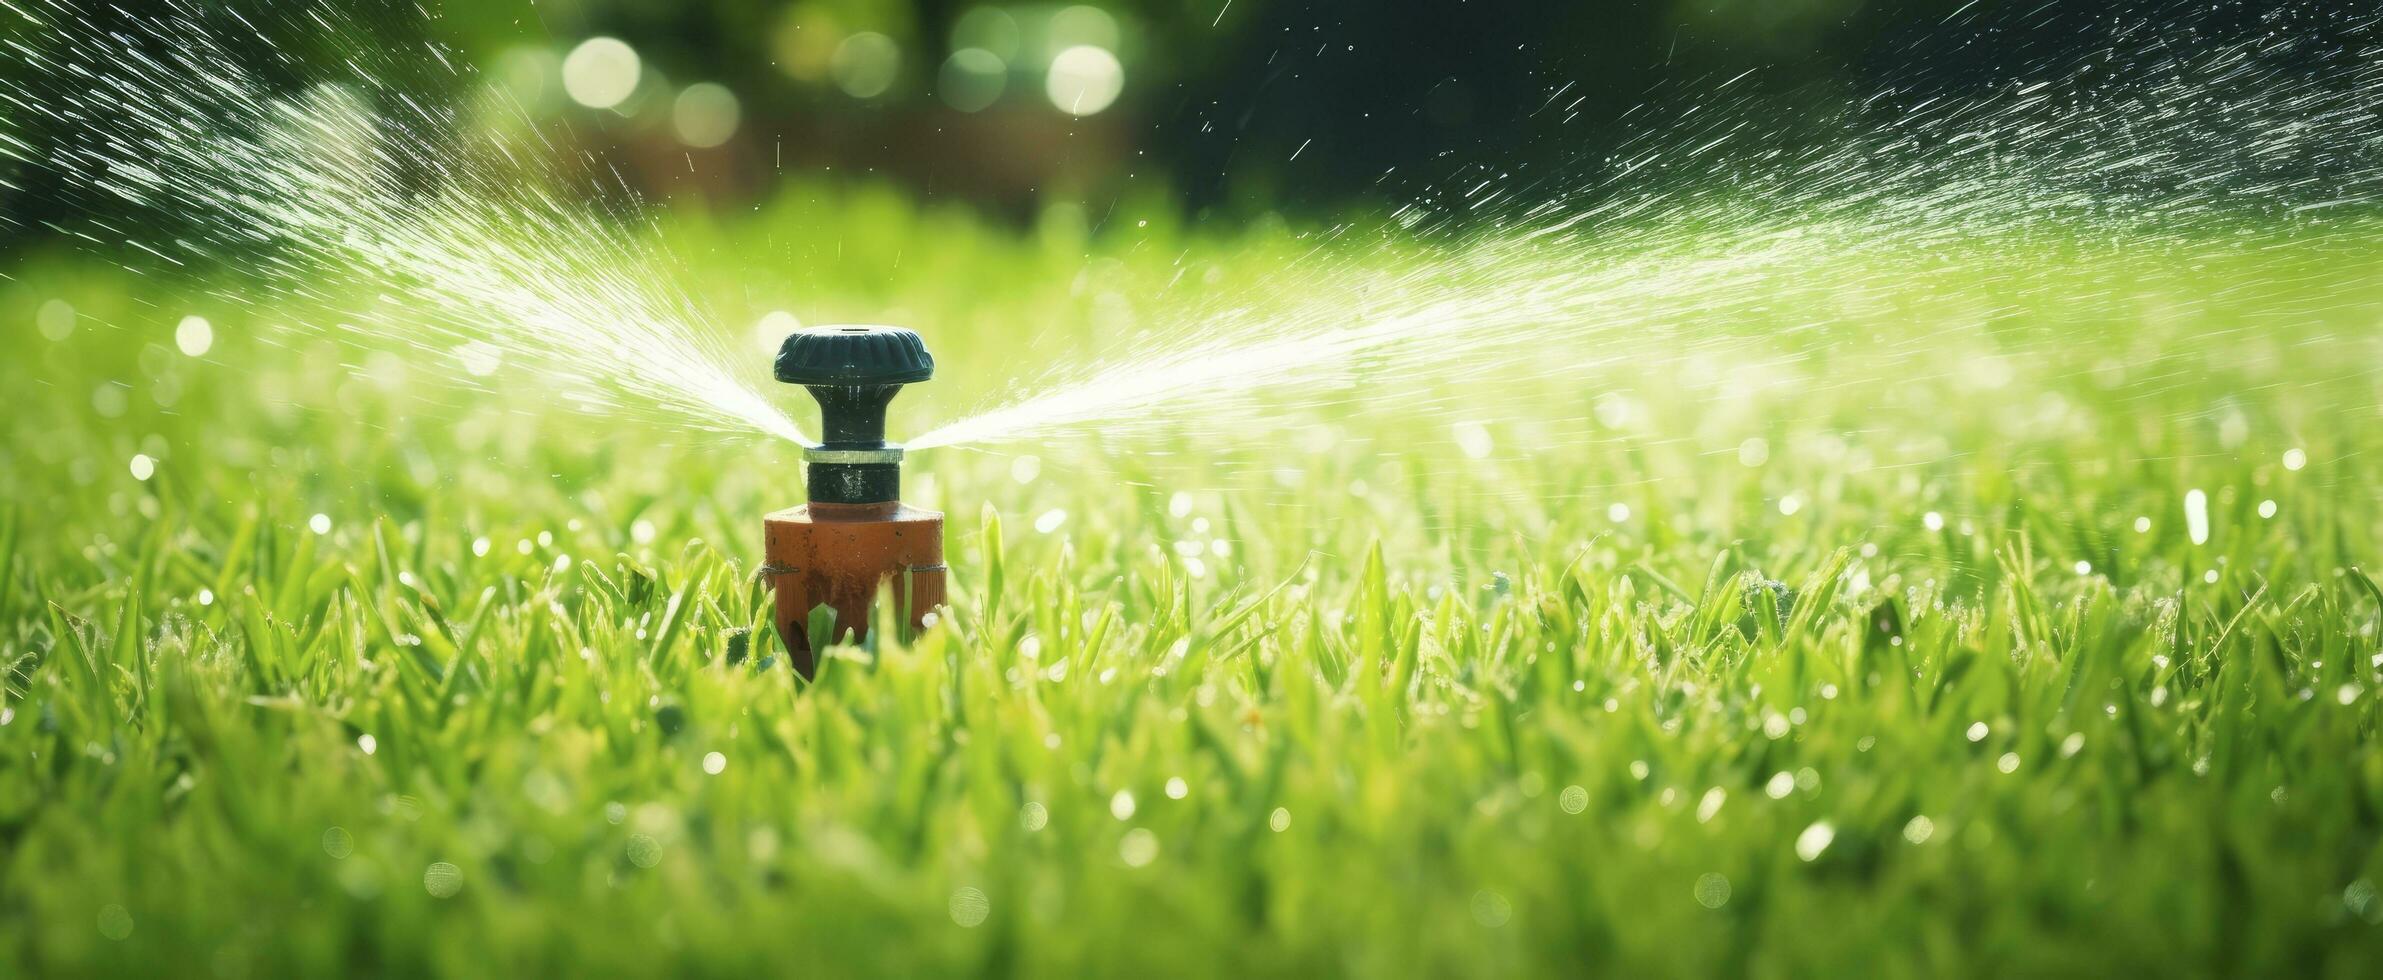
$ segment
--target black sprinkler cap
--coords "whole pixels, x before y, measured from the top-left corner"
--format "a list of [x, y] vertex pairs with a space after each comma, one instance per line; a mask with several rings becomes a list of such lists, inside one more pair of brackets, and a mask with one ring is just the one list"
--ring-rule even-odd
[[804, 386], [821, 406], [822, 444], [807, 449], [809, 495], [814, 503], [861, 504], [898, 500], [901, 448], [884, 440], [887, 405], [903, 385], [930, 379], [935, 365], [917, 332], [899, 326], [837, 325], [798, 330], [785, 338], [773, 368], [778, 381]]
[[902, 327], [870, 325], [837, 325], [800, 329], [785, 338], [775, 362], [774, 373], [778, 381], [807, 386], [864, 386], [897, 385], [926, 381], [933, 375], [934, 363], [917, 332]]

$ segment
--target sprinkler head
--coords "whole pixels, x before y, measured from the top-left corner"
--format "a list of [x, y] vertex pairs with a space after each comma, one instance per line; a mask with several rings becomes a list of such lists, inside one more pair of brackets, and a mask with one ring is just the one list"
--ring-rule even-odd
[[902, 385], [929, 379], [935, 366], [917, 332], [899, 326], [835, 325], [799, 330], [785, 338], [773, 370], [778, 381], [804, 386], [821, 406], [822, 445], [805, 449], [804, 458], [810, 465], [806, 484], [812, 503], [867, 504], [898, 500], [901, 446], [885, 441], [885, 416], [889, 404]]

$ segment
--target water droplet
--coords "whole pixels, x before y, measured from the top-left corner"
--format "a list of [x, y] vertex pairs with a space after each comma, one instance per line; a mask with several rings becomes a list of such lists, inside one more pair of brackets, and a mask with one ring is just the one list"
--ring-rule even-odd
[[1834, 838], [1834, 828], [1828, 821], [1819, 821], [1810, 825], [1798, 835], [1794, 847], [1797, 857], [1807, 862], [1815, 860], [1830, 846]]
[[2194, 545], [2205, 544], [2208, 540], [2210, 531], [2207, 507], [2207, 495], [2200, 489], [2196, 488], [2188, 491], [2183, 499], [2188, 536]]
[[426, 890], [432, 897], [443, 899], [450, 898], [459, 893], [463, 886], [463, 877], [460, 869], [457, 865], [444, 861], [432, 863], [427, 867], [423, 876], [423, 884]]
[[1154, 861], [1160, 851], [1159, 842], [1156, 834], [1145, 828], [1135, 828], [1124, 835], [1119, 844], [1119, 857], [1129, 867], [1144, 867]]
[[1699, 823], [1709, 823], [1726, 802], [1727, 794], [1723, 787], [1715, 786], [1710, 788], [1701, 798], [1696, 811], [1696, 818]]
[[630, 863], [639, 868], [653, 868], [660, 862], [662, 855], [662, 847], [654, 837], [641, 833], [630, 835], [625, 844], [625, 854]]
[[310, 518], [308, 526], [315, 533], [319, 535], [326, 535], [332, 530], [332, 520], [327, 514], [317, 513]]
[[174, 334], [176, 345], [185, 355], [196, 358], [205, 355], [212, 347], [214, 337], [211, 324], [206, 318], [195, 314], [183, 317], [176, 327]]
[[991, 908], [989, 898], [982, 890], [971, 886], [963, 886], [952, 893], [947, 904], [947, 912], [955, 923], [964, 928], [974, 928], [987, 920]]
[[1188, 794], [1188, 783], [1180, 777], [1173, 777], [1167, 780], [1164, 790], [1167, 797], [1174, 800], [1183, 800]]
[[1705, 873], [1697, 879], [1694, 886], [1694, 897], [1698, 904], [1707, 909], [1718, 909], [1727, 903], [1732, 893], [1731, 884], [1725, 876], [1717, 873]]
[[139, 481], [147, 481], [155, 474], [155, 461], [149, 456], [145, 454], [137, 454], [129, 461], [129, 471], [133, 478]]
[[2305, 467], [2308, 461], [2306, 452], [2299, 448], [2293, 448], [2288, 450], [2283, 454], [2282, 461], [2285, 468], [2289, 471], [2299, 471]]
[[1916, 815], [1907, 822], [1902, 832], [1904, 839], [1914, 845], [1923, 844], [1931, 838], [1935, 829], [1933, 821], [1925, 815]]
[[134, 927], [133, 917], [123, 905], [111, 903], [103, 906], [99, 911], [97, 917], [97, 928], [103, 937], [112, 941], [122, 941], [132, 934]]
[[1048, 812], [1045, 806], [1039, 802], [1029, 801], [1020, 810], [1020, 826], [1029, 833], [1043, 830], [1048, 824]]
[[1458, 448], [1469, 458], [1477, 460], [1488, 458], [1495, 450], [1494, 439], [1485, 426], [1478, 422], [1458, 422], [1452, 426], [1452, 432]]
[[1767, 441], [1760, 437], [1752, 437], [1743, 441], [1738, 448], [1737, 453], [1738, 461], [1744, 466], [1752, 468], [1764, 466], [1770, 457], [1770, 447]]
[[717, 775], [725, 771], [728, 759], [722, 752], [714, 751], [708, 753], [703, 757], [702, 764], [703, 771], [708, 775]]
[[1476, 922], [1487, 928], [1498, 928], [1510, 921], [1512, 914], [1512, 904], [1503, 896], [1488, 889], [1475, 892], [1469, 907]]
[[1136, 803], [1133, 795], [1130, 791], [1121, 789], [1112, 796], [1109, 808], [1111, 813], [1114, 818], [1121, 821], [1130, 819], [1136, 811]]
[[1291, 824], [1291, 813], [1285, 808], [1277, 807], [1270, 814], [1268, 823], [1271, 830], [1277, 833], [1287, 832]]

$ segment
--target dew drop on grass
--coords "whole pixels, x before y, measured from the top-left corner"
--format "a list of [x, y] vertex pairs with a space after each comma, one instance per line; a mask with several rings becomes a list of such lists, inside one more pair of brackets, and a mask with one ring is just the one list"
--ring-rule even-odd
[[1610, 505], [1607, 510], [1607, 516], [1612, 523], [1626, 523], [1631, 515], [1631, 508], [1625, 503], [1616, 502]]
[[471, 550], [475, 557], [484, 557], [490, 552], [491, 542], [486, 536], [476, 538], [472, 543]]
[[2152, 520], [2147, 516], [2139, 516], [2134, 519], [2133, 526], [2134, 530], [2139, 534], [2148, 533], [2152, 526]]
[[145, 454], [135, 454], [129, 462], [129, 471], [133, 478], [139, 481], [147, 481], [155, 474], [155, 461], [149, 456]]
[[104, 906], [99, 910], [96, 923], [98, 930], [103, 937], [112, 941], [121, 941], [129, 937], [133, 932], [134, 922], [129, 910], [122, 905], [111, 903]]
[[2184, 498], [2184, 510], [2189, 540], [2196, 545], [2205, 544], [2209, 537], [2209, 519], [2207, 507], [2207, 494], [2200, 489], [2196, 488], [2188, 491]]
[[428, 894], [435, 898], [446, 899], [454, 896], [459, 893], [463, 885], [463, 875], [458, 865], [443, 861], [430, 864], [426, 869], [423, 876], [423, 884]]
[[1815, 860], [1830, 846], [1834, 838], [1834, 827], [1825, 820], [1812, 823], [1798, 835], [1794, 845], [1797, 856], [1802, 860], [1808, 862]]
[[724, 771], [728, 760], [722, 752], [714, 751], [706, 754], [703, 759], [702, 764], [703, 771], [708, 775], [718, 775]]
[[1048, 534], [1053, 532], [1065, 524], [1069, 514], [1065, 509], [1054, 508], [1046, 511], [1037, 517], [1033, 526], [1038, 533]]
[[358, 747], [365, 755], [374, 755], [377, 751], [377, 740], [375, 736], [369, 733], [359, 734], [356, 743]]
[[2275, 517], [2278, 511], [2278, 503], [2272, 499], [2265, 499], [2258, 506], [2258, 515], [2263, 519], [2271, 519]]
[[1906, 841], [1914, 845], [1925, 844], [1933, 835], [1935, 828], [1932, 820], [1924, 815], [1916, 815], [1907, 822], [1901, 833]]
[[1991, 731], [1985, 722], [1979, 721], [1969, 726], [1966, 732], [1967, 740], [1973, 743], [1980, 742], [1986, 738]]
[[947, 911], [954, 923], [964, 928], [974, 928], [986, 921], [990, 913], [990, 898], [980, 889], [970, 886], [963, 886], [952, 893], [947, 904]]
[[1114, 794], [1110, 802], [1109, 809], [1114, 818], [1121, 821], [1130, 819], [1136, 811], [1136, 801], [1130, 790], [1121, 790]]
[[1588, 793], [1583, 787], [1576, 785], [1568, 785], [1559, 794], [1559, 806], [1565, 814], [1578, 814], [1584, 812], [1589, 801]]
[[1696, 812], [1696, 818], [1699, 823], [1709, 823], [1725, 804], [1727, 796], [1726, 790], [1719, 786], [1710, 787], [1700, 800]]
[[2304, 468], [2307, 463], [2307, 456], [2304, 450], [2297, 448], [2287, 450], [2283, 455], [2282, 461], [2285, 468], [2289, 471], [2298, 471]]
[[661, 861], [662, 849], [658, 841], [650, 835], [640, 833], [630, 835], [625, 846], [625, 854], [630, 863], [639, 868], [653, 868]]
[[1934, 511], [1924, 513], [1922, 521], [1924, 527], [1931, 532], [1938, 532], [1943, 530], [1945, 523], [1943, 516], [1939, 513]]
[[1291, 813], [1286, 808], [1278, 807], [1271, 812], [1268, 822], [1269, 827], [1273, 832], [1280, 833], [1286, 832], [1291, 825]]
[[328, 514], [317, 513], [310, 518], [308, 526], [316, 535], [327, 535], [332, 530], [332, 521]]
[[1020, 825], [1026, 832], [1038, 832], [1048, 825], [1048, 812], [1045, 806], [1039, 802], [1029, 801], [1020, 809]]
[[2015, 772], [2018, 768], [2021, 761], [2019, 756], [2015, 753], [2006, 752], [1997, 759], [1996, 767], [2000, 772], [2007, 774]]
[[1010, 469], [1010, 474], [1013, 480], [1022, 485], [1033, 483], [1039, 476], [1042, 466], [1038, 457], [1030, 455], [1022, 455], [1013, 460]]
[[1498, 928], [1510, 921], [1512, 914], [1512, 905], [1505, 897], [1493, 891], [1482, 890], [1476, 892], [1470, 904], [1472, 915], [1477, 923], [1488, 928]]
[[1180, 777], [1172, 777], [1166, 781], [1164, 790], [1167, 797], [1173, 800], [1183, 800], [1188, 794], [1188, 783]]
[[1694, 886], [1694, 896], [1699, 905], [1707, 909], [1717, 910], [1727, 903], [1732, 893], [1732, 887], [1727, 877], [1717, 873], [1705, 873], [1697, 879]]
[[1785, 771], [1778, 771], [1765, 784], [1765, 794], [1772, 799], [1783, 799], [1795, 789], [1795, 779], [1793, 775]]
[[1157, 836], [1147, 828], [1136, 828], [1126, 833], [1119, 843], [1119, 857], [1127, 866], [1137, 868], [1146, 866], [1157, 858], [1160, 847]]

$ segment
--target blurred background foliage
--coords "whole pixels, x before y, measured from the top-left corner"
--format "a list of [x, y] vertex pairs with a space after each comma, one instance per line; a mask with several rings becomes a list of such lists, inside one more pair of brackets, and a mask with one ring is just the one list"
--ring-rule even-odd
[[[1826, 137], [1826, 121], [1881, 90], [1917, 98], [2021, 83], [2115, 46], [2204, 45], [2330, 21], [2259, 2], [2140, 0], [2045, 5], [2035, 0], [1366, 0], [1094, 0], [1080, 3], [995, 0], [814, 0], [690, 3], [667, 0], [429, 0], [356, 12], [358, 31], [322, 31], [277, 0], [233, 0], [209, 6], [226, 18], [253, 7], [257, 61], [296, 85], [349, 68], [365, 52], [376, 76], [405, 73], [403, 91], [478, 107], [478, 125], [533, 128], [562, 153], [588, 153], [647, 199], [731, 206], [757, 201], [785, 180], [881, 182], [1025, 223], [1056, 202], [1104, 215], [1122, 201], [1171, 203], [1193, 218], [1281, 213], [1329, 218], [1366, 205], [1414, 206], [1458, 221], [1583, 192], [1634, 135], [1677, 131], [1725, 88], [1741, 123], [1782, 139]], [[40, 174], [18, 173], [5, 206], [36, 219], [67, 209]], [[90, 0], [90, 19], [140, 19], [143, 5]], [[38, 47], [45, 38], [12, 22], [10, 42]], [[2171, 40], [2143, 35], [2182, 21], [2193, 27]], [[25, 66], [0, 63], [0, 86]], [[17, 119], [32, 128], [69, 122]]]

